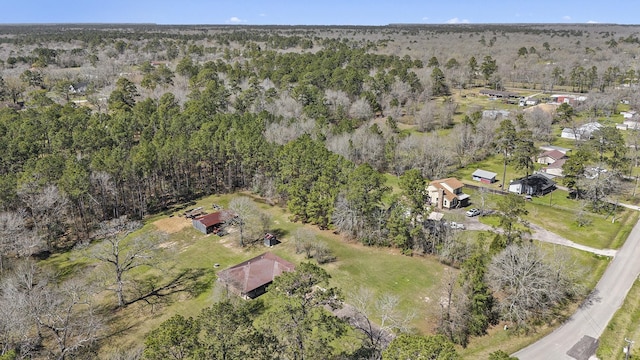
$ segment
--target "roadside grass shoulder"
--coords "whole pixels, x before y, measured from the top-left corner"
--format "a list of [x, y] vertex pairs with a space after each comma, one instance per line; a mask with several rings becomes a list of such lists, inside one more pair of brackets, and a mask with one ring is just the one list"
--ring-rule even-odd
[[[530, 222], [576, 243], [600, 249], [618, 249], [623, 243], [640, 216], [640, 212], [619, 206], [615, 214], [595, 214], [586, 210], [580, 215], [586, 219], [587, 225], [579, 226], [576, 220], [582, 206], [580, 202], [570, 198], [565, 190], [557, 190], [549, 194], [539, 197], [533, 197], [531, 201], [526, 202], [527, 215], [525, 220]], [[488, 193], [484, 194], [485, 210], [497, 209], [497, 203], [502, 195]], [[481, 196], [478, 190], [467, 188], [463, 192], [470, 194], [473, 207], [480, 207]], [[480, 221], [486, 225], [498, 226], [498, 219], [494, 216], [481, 216]]]
[[599, 346], [596, 355], [601, 359], [620, 359], [624, 358], [623, 348], [628, 345], [625, 339], [635, 342], [631, 347], [630, 358], [635, 360], [640, 352], [638, 348], [640, 341], [640, 328], [638, 324], [640, 321], [640, 281], [636, 280], [620, 309], [616, 313], [606, 327], [603, 333], [599, 339]]

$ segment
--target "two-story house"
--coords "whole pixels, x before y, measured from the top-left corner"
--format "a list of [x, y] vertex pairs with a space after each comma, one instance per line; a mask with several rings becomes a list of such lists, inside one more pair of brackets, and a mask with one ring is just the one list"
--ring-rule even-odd
[[444, 178], [446, 179], [435, 180], [430, 183], [427, 188], [430, 203], [437, 206], [437, 208], [441, 209], [445, 208], [450, 209], [468, 206], [470, 196], [462, 192], [464, 185], [461, 181], [455, 178]]

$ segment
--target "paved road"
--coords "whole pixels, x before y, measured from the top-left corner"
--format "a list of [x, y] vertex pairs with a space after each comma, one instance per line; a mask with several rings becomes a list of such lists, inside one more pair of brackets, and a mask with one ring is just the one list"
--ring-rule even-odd
[[550, 334], [533, 344], [519, 351], [513, 355], [522, 360], [546, 359], [550, 360], [575, 359], [587, 359], [594, 349], [592, 342], [599, 338], [616, 311], [618, 310], [631, 287], [640, 274], [640, 220], [634, 227], [625, 243], [617, 253], [598, 283], [590, 299], [572, 316], [560, 327]]

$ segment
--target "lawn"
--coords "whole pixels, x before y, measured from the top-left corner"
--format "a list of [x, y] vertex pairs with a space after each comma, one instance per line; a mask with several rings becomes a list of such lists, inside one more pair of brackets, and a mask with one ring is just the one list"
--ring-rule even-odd
[[384, 173], [383, 175], [385, 179], [385, 185], [390, 187], [391, 189], [391, 194], [396, 194], [401, 192], [400, 186], [399, 183], [399, 177], [395, 175], [388, 173]]
[[[369, 247], [345, 241], [331, 231], [322, 231], [313, 226], [290, 222], [287, 211], [279, 207], [267, 205], [259, 199], [255, 199], [263, 211], [271, 216], [272, 229], [280, 235], [282, 243], [271, 249], [265, 249], [261, 244], [247, 249], [239, 248], [234, 233], [225, 236], [203, 235], [188, 224], [175, 225], [189, 221], [180, 216], [183, 210], [177, 211], [173, 214], [151, 217], [140, 232], [158, 231], [158, 226], [163, 229], [173, 229], [160, 246], [165, 249], [167, 257], [163, 272], [145, 267], [146, 273], [131, 274], [140, 276], [152, 273], [165, 276], [181, 269], [188, 269], [199, 274], [196, 283], [204, 290], [193, 297], [186, 292], [180, 292], [165, 298], [159, 303], [152, 306], [141, 302], [130, 305], [116, 313], [110, 324], [115, 333], [109, 335], [111, 340], [103, 344], [102, 354], [114, 353], [121, 349], [140, 347], [146, 334], [172, 315], [195, 316], [204, 308], [212, 304], [216, 293], [214, 289], [215, 272], [258, 255], [268, 250], [294, 263], [305, 261], [304, 256], [296, 253], [291, 237], [299, 227], [306, 227], [317, 234], [319, 240], [325, 241], [338, 260], [323, 266], [332, 277], [331, 285], [340, 288], [348, 301], [360, 287], [371, 289], [375, 295], [392, 294], [400, 298], [399, 311], [417, 314], [410, 325], [419, 332], [432, 333], [436, 322], [436, 313], [431, 312], [436, 306], [440, 292], [440, 278], [446, 267], [431, 257], [412, 257], [404, 256], [394, 249]], [[83, 268], [89, 277], [93, 275], [89, 269], [100, 268], [87, 254], [90, 248], [53, 256], [46, 262], [59, 270], [70, 274]], [[203, 206], [209, 212], [215, 202], [226, 207], [232, 197], [238, 194], [204, 198], [189, 207]], [[115, 303], [112, 293], [102, 293], [101, 301], [110, 307]]]
[[579, 212], [580, 203], [566, 198], [566, 192], [557, 190], [543, 197], [538, 197], [527, 203], [527, 209], [529, 213], [526, 219], [530, 222], [538, 225], [565, 238], [580, 244], [601, 249], [610, 248], [615, 249], [621, 246], [638, 219], [638, 211], [619, 208], [615, 215], [597, 214], [585, 211], [584, 216], [590, 221], [590, 225], [579, 227], [576, 218]]
[[[416, 315], [410, 325], [421, 333], [433, 333], [437, 319], [443, 274], [449, 271], [457, 271], [441, 264], [434, 257], [402, 256], [397, 249], [369, 247], [346, 241], [329, 230], [322, 231], [313, 226], [290, 222], [286, 209], [266, 204], [261, 199], [253, 198], [262, 210], [270, 215], [272, 230], [280, 234], [282, 243], [269, 250], [294, 263], [305, 261], [302, 255], [296, 254], [292, 236], [298, 228], [305, 227], [316, 234], [320, 240], [325, 241], [338, 260], [323, 266], [332, 277], [331, 284], [342, 290], [348, 303], [360, 287], [369, 288], [375, 295], [390, 294], [400, 297], [399, 310]], [[248, 259], [267, 250], [261, 245], [245, 249], [239, 248], [234, 233], [221, 237], [202, 234], [191, 227], [189, 221], [180, 216], [181, 210], [172, 214], [158, 215], [147, 220], [141, 232], [156, 231], [160, 228], [170, 233], [160, 246], [167, 252], [164, 269], [189, 269], [198, 273], [198, 278], [193, 282], [199, 286], [201, 291], [194, 295], [183, 291], [164, 298], [156, 305], [137, 303], [118, 311], [110, 325], [114, 332], [103, 346], [102, 354], [114, 353], [119, 349], [140, 347], [146, 334], [172, 315], [195, 316], [214, 301], [215, 272]], [[533, 341], [536, 337], [524, 337], [502, 333], [501, 328], [491, 329], [491, 335], [476, 339], [462, 352], [470, 357], [485, 353], [489, 349], [504, 349], [511, 350]], [[91, 269], [99, 269], [88, 255], [89, 248], [52, 256], [47, 262], [61, 272], [70, 274], [84, 268], [88, 276], [93, 276]], [[602, 272], [607, 261], [576, 250], [570, 250], [573, 259], [590, 269], [585, 278], [589, 286], [593, 286]], [[214, 203], [226, 207], [233, 196], [250, 196], [246, 193], [206, 197], [189, 207], [201, 206], [210, 211]], [[113, 305], [113, 294], [105, 293], [103, 301]], [[150, 273], [164, 275], [157, 270], [144, 269]], [[173, 270], [166, 270], [165, 274], [173, 274]]]
[[[504, 171], [504, 165], [502, 156], [498, 155], [496, 156], [492, 156], [480, 162], [471, 164], [452, 173], [452, 176], [456, 177], [462, 181], [491, 188], [496, 190], [500, 190], [503, 179]], [[480, 169], [496, 173], [496, 182], [492, 184], [483, 184], [472, 180], [472, 173], [478, 169]], [[508, 190], [508, 185], [510, 180], [514, 180], [525, 176], [525, 172], [517, 170], [512, 165], [507, 165], [507, 168], [505, 184], [505, 191]]]
[[[558, 235], [576, 243], [600, 249], [610, 248], [615, 249], [620, 247], [637, 221], [640, 213], [619, 206], [614, 216], [603, 214], [594, 214], [586, 210], [583, 215], [589, 220], [591, 224], [579, 227], [575, 219], [581, 208], [581, 203], [567, 197], [567, 191], [557, 190], [549, 194], [539, 197], [534, 197], [525, 204], [528, 214], [525, 219], [531, 223], [542, 227]], [[502, 195], [486, 193], [485, 198], [485, 209], [497, 209], [497, 203]], [[467, 188], [463, 191], [471, 195], [472, 206], [477, 207], [481, 206], [480, 194], [475, 190]], [[493, 226], [497, 225], [497, 219], [493, 217], [480, 217], [483, 223]]]

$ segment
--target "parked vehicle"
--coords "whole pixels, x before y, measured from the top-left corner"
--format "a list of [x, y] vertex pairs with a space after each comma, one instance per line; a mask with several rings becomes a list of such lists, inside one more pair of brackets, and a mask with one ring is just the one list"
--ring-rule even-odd
[[451, 229], [462, 230], [466, 229], [465, 228], [464, 224], [455, 222], [450, 222], [450, 225]]
[[472, 208], [466, 212], [466, 216], [469, 217], [473, 217], [479, 215], [480, 215], [481, 211], [480, 210], [476, 208]]

